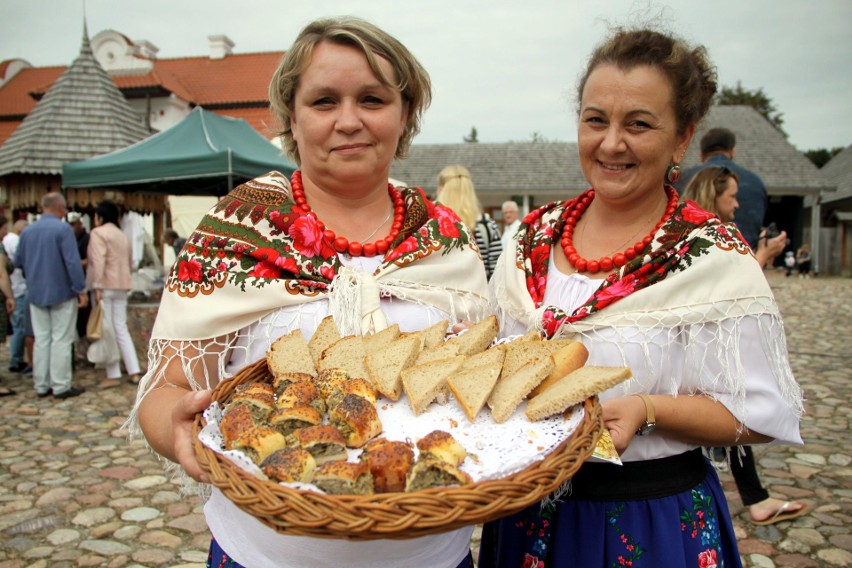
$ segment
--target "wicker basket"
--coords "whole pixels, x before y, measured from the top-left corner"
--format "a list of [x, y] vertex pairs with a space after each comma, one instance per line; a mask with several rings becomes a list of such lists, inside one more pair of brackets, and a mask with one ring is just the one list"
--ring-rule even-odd
[[[200, 413], [195, 423], [195, 449], [200, 465], [209, 475], [211, 482], [238, 506], [278, 532], [293, 535], [359, 540], [412, 538], [451, 530], [496, 519], [516, 512], [542, 499], [571, 477], [591, 454], [600, 435], [602, 424], [601, 408], [596, 396], [584, 401], [584, 418], [573, 435], [542, 460], [519, 472], [498, 480], [487, 480], [460, 487], [435, 488], [408, 493], [403, 492], [367, 495], [331, 495], [289, 488], [274, 482], [261, 480], [247, 473], [201, 443], [197, 435], [205, 423]], [[270, 377], [265, 360], [261, 360], [242, 371], [231, 380], [221, 382], [213, 392], [213, 399], [226, 403], [236, 386], [243, 383], [266, 380]]]

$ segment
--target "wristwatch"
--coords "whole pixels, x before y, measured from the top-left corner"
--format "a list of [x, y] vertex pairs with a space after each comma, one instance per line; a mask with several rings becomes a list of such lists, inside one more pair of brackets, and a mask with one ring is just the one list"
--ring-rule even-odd
[[636, 431], [636, 435], [642, 436], [647, 435], [654, 431], [656, 427], [655, 412], [655, 408], [650, 398], [644, 394], [637, 394], [633, 395], [641, 398], [646, 408], [646, 419], [643, 425]]

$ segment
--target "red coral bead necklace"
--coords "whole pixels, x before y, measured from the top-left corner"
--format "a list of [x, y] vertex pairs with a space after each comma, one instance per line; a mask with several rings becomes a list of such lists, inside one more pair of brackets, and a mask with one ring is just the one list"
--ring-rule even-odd
[[593, 274], [600, 272], [609, 272], [615, 268], [619, 268], [638, 256], [652, 241], [654, 233], [659, 230], [666, 221], [674, 212], [678, 204], [678, 193], [671, 187], [666, 187], [668, 202], [662, 218], [656, 225], [650, 234], [622, 252], [618, 252], [610, 256], [605, 256], [596, 260], [589, 260], [582, 257], [578, 254], [573, 242], [573, 235], [577, 223], [594, 199], [594, 189], [590, 189], [574, 199], [568, 208], [570, 212], [566, 218], [561, 237], [561, 245], [568, 262], [574, 267], [577, 272], [585, 272]]
[[[391, 184], [388, 184], [388, 193], [393, 205], [393, 223], [389, 235], [372, 243], [362, 243], [358, 241], [350, 241], [342, 236], [337, 236], [335, 232], [327, 227], [316, 215], [308, 204], [304, 192], [300, 170], [296, 170], [293, 174], [291, 180], [291, 189], [293, 201], [304, 211], [315, 218], [325, 238], [338, 253], [344, 253], [354, 257], [361, 256], [374, 256], [378, 254], [385, 254], [402, 229], [405, 211], [403, 199], [400, 191]], [[381, 223], [366, 239], [370, 239], [390, 218], [390, 213]]]

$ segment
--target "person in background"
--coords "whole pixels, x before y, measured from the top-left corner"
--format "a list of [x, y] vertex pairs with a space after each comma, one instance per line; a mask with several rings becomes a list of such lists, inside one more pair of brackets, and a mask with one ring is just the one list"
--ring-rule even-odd
[[54, 396], [57, 400], [81, 395], [86, 389], [72, 385], [72, 349], [76, 334], [75, 326], [78, 307], [88, 306], [83, 269], [73, 229], [61, 220], [67, 212], [65, 199], [60, 193], [51, 192], [44, 195], [41, 200], [42, 216], [22, 232], [15, 257], [15, 266], [21, 268], [27, 281], [31, 317], [35, 339], [33, 367], [35, 389], [39, 397]]
[[452, 165], [444, 168], [439, 174], [436, 201], [452, 209], [469, 228], [473, 229], [476, 237], [476, 242], [484, 263], [487, 278], [490, 278], [502, 250], [502, 245], [499, 227], [487, 214], [483, 213], [481, 205], [476, 195], [474, 186], [469, 171], [461, 165]]
[[[276, 171], [237, 187], [206, 215], [171, 269], [152, 333], [148, 371], [141, 382], [129, 428], [140, 427], [148, 442], [161, 455], [177, 463], [195, 480], [208, 481], [192, 450], [192, 427], [196, 414], [212, 403], [210, 389], [264, 356], [274, 340], [297, 329], [309, 341], [320, 322], [330, 314], [342, 335], [368, 335], [396, 323], [403, 332], [419, 331], [446, 319], [453, 323], [481, 320], [489, 313], [487, 281], [469, 229], [452, 210], [428, 200], [421, 188], [396, 188], [387, 181], [392, 160], [404, 158], [431, 98], [430, 77], [401, 42], [364, 20], [347, 17], [312, 21], [300, 32], [279, 65], [270, 83], [270, 102], [281, 126], [285, 149], [299, 167], [289, 181]], [[284, 535], [266, 527], [215, 488], [203, 511], [213, 537], [208, 562], [211, 566], [258, 567], [316, 566], [362, 568], [385, 566], [473, 567], [470, 544], [473, 526], [404, 540], [353, 541]]]
[[179, 236], [177, 232], [173, 229], [169, 228], [164, 231], [163, 239], [165, 243], [173, 248], [175, 256], [176, 257], [180, 252], [186, 242], [186, 239]]
[[798, 273], [800, 277], [808, 277], [810, 273], [812, 258], [809, 245], [803, 244], [798, 250], [796, 254], [796, 264], [798, 267]]
[[[6, 335], [9, 321], [8, 316], [12, 314], [16, 307], [15, 297], [12, 289], [9, 274], [10, 262], [4, 251], [0, 253], [0, 291], [5, 309], [0, 309], [0, 343], [5, 343]], [[0, 239], [5, 238], [8, 228], [8, 221], [4, 216], [0, 215]], [[5, 387], [0, 387], [0, 397], [10, 396], [16, 394], [15, 390]]]
[[[89, 266], [87, 272], [87, 287], [95, 293], [95, 303], [102, 303], [102, 309], [108, 315], [128, 377], [128, 381], [134, 385], [139, 383], [140, 367], [135, 347], [127, 326], [127, 297], [132, 287], [131, 270], [131, 244], [119, 226], [119, 209], [115, 203], [105, 200], [97, 205], [94, 215], [95, 227], [91, 232], [88, 251]], [[99, 384], [99, 388], [112, 388], [120, 385], [121, 372], [119, 360], [106, 365], [106, 378]]]
[[[742, 448], [730, 447], [728, 452], [731, 472], [743, 503], [748, 509], [751, 520], [757, 524], [768, 524], [792, 519], [802, 515], [807, 511], [807, 504], [797, 501], [784, 501], [770, 497], [768, 491], [763, 487], [757, 470], [752, 448], [745, 444]], [[682, 196], [683, 200], [690, 200], [727, 223], [733, 222], [738, 204], [738, 189], [737, 176], [726, 168], [713, 166], [701, 170], [693, 177]], [[761, 238], [755, 256], [760, 266], [764, 267], [786, 247], [786, 234], [782, 231], [780, 235], [771, 239]], [[720, 452], [724, 454], [724, 448], [719, 448]]]
[[681, 194], [688, 183], [697, 172], [706, 167], [724, 167], [737, 175], [739, 186], [738, 200], [739, 204], [734, 220], [743, 238], [756, 251], [768, 206], [768, 194], [763, 181], [757, 174], [735, 162], [736, 136], [731, 130], [724, 128], [712, 128], [706, 132], [700, 141], [700, 154], [702, 163], [687, 169], [674, 185]]
[[672, 183], [697, 125], [710, 107], [716, 91], [716, 72], [704, 49], [654, 30], [616, 30], [592, 53], [578, 87], [578, 150], [583, 173], [592, 188], [571, 199], [551, 203], [526, 215], [515, 241], [515, 254], [503, 254], [491, 283], [503, 336], [538, 330], [548, 338], [577, 337], [589, 351], [587, 365], [629, 367], [632, 378], [599, 394], [604, 422], [624, 465], [586, 461], [560, 493], [483, 528], [479, 568], [531, 566], [644, 566], [662, 568], [693, 566], [742, 566], [726, 498], [714, 468], [703, 454], [702, 447], [777, 442], [802, 444], [798, 421], [803, 409], [801, 391], [789, 368], [782, 319], [764, 275], [735, 230], [691, 202], [680, 203]]
[[[68, 212], [67, 219], [73, 230], [76, 240], [78, 252], [80, 256], [83, 269], [85, 274], [88, 262], [87, 254], [90, 236], [83, 221], [83, 215], [78, 212]], [[76, 323], [77, 340], [75, 344], [76, 349], [72, 359], [72, 365], [87, 361], [85, 355], [88, 344], [86, 337], [86, 328], [92, 306], [88, 304], [84, 307], [80, 307], [77, 314]]]
[[519, 208], [517, 203], [511, 199], [503, 203], [501, 207], [503, 218], [505, 224], [501, 240], [503, 250], [509, 250], [513, 236], [515, 235], [521, 222], [519, 215]]
[[786, 252], [784, 257], [785, 271], [785, 276], [790, 277], [796, 267], [796, 252], [791, 250]]
[[[704, 168], [694, 175], [680, 197], [684, 200], [692, 200], [706, 210], [716, 214], [723, 221], [736, 223], [735, 214], [739, 207], [739, 187], [738, 176], [733, 172], [722, 166], [712, 166]], [[787, 235], [785, 231], [781, 231], [775, 236], [767, 238], [765, 234], [761, 234], [756, 248], [752, 248], [756, 258], [761, 267], [771, 266], [772, 262], [786, 247]]]
[[[29, 312], [29, 305], [26, 281], [20, 268], [15, 268], [10, 275], [12, 292], [15, 298], [16, 308], [11, 316], [12, 332], [10, 340], [10, 360], [9, 371], [27, 374], [32, 372], [33, 349], [34, 337]], [[13, 224], [11, 229], [1, 241], [6, 255], [13, 264], [21, 232], [25, 229], [28, 224], [26, 220], [20, 219]]]

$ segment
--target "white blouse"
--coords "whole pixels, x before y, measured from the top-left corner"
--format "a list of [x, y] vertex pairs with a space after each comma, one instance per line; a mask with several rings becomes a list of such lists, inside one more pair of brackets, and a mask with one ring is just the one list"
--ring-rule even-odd
[[[633, 374], [632, 379], [602, 393], [601, 400], [637, 393], [685, 395], [698, 391], [699, 377], [689, 376], [684, 372], [687, 356], [702, 361], [701, 372], [712, 377], [720, 372], [719, 358], [727, 356], [715, 349], [717, 325], [722, 327], [722, 336], [734, 328], [723, 320], [720, 324], [686, 325], [675, 331], [652, 328], [619, 329], [602, 328], [581, 338], [589, 352], [588, 365], [621, 365], [625, 359]], [[744, 317], [739, 323], [737, 340], [746, 379], [744, 407], [737, 407], [733, 402], [732, 393], [720, 387], [717, 391], [704, 393], [724, 404], [748, 429], [776, 438], [773, 443], [802, 444], [797, 413], [785, 401], [771, 372], [767, 354], [763, 346], [759, 329], [761, 319], [770, 316]], [[580, 274], [566, 274], [558, 270], [552, 254], [543, 304], [559, 307], [569, 313], [586, 302], [602, 283], [602, 279], [592, 279]], [[653, 434], [634, 438], [621, 457], [624, 462], [661, 458], [685, 452], [697, 446]], [[501, 330], [504, 336], [519, 334], [526, 331], [519, 322], [514, 321]]]
[[[426, 566], [438, 568], [455, 568], [469, 553], [473, 526], [444, 533], [406, 540], [378, 540], [357, 542], [344, 540], [281, 535], [240, 509], [216, 488], [204, 507], [206, 520], [215, 539], [231, 558], [244, 566], [255, 568], [311, 567], [394, 568], [405, 566]], [[242, 350], [236, 348], [226, 370], [231, 374], [264, 356], [275, 339], [297, 327], [301, 329], [306, 339], [310, 339], [319, 323], [329, 312], [326, 299], [277, 310], [239, 333]], [[389, 324], [397, 323], [402, 331], [420, 330], [449, 317], [439, 310], [391, 298], [382, 298], [382, 307]], [[344, 264], [372, 274], [378, 266], [381, 258], [350, 258], [340, 257]]]

